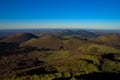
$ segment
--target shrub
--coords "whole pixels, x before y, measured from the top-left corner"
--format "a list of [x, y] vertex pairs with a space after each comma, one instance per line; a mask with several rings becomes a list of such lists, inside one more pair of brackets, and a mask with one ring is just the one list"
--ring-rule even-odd
[[71, 77], [71, 74], [69, 72], [65, 72], [63, 73], [64, 77]]

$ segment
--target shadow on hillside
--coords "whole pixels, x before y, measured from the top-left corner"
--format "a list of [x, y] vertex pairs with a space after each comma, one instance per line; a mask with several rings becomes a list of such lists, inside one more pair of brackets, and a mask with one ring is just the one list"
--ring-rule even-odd
[[120, 80], [120, 72], [119, 74], [117, 73], [90, 73], [92, 74], [88, 74], [77, 77], [75, 78], [77, 79], [90, 80]]
[[14, 53], [13, 54], [18, 52], [19, 46], [18, 48], [19, 44], [17, 43], [12, 43], [0, 42], [0, 49], [1, 53], [0, 51], [0, 56], [3, 56], [10, 55], [10, 53]]
[[62, 78], [56, 78], [51, 80], [70, 80], [70, 78], [60, 77]]
[[104, 55], [102, 55], [103, 60], [105, 58], [113, 61], [117, 61], [120, 62], [120, 60], [118, 60], [114, 59], [115, 54], [111, 53]]
[[19, 47], [19, 44], [17, 43], [12, 43], [4, 42], [0, 42], [0, 49], [1, 53], [0, 51], [0, 56], [6, 56], [16, 54], [20, 54], [29, 53], [35, 51], [54, 51], [52, 49], [46, 48], [38, 48], [29, 46], [23, 47]]
[[43, 68], [39, 68], [41, 69], [34, 69], [25, 73], [28, 75], [32, 75], [37, 74], [37, 75], [42, 74], [52, 74], [58, 72], [56, 71], [47, 71]]
[[[91, 74], [86, 74], [79, 76], [75, 77], [75, 80], [120, 80], [120, 72], [119, 74], [117, 73], [89, 73]], [[52, 80], [70, 80], [70, 78], [60, 77], [62, 78], [56, 78]]]

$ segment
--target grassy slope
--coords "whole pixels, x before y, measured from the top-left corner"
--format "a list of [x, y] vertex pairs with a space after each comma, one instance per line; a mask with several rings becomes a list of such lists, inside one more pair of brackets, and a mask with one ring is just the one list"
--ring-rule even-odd
[[22, 43], [29, 40], [33, 38], [39, 38], [37, 36], [30, 33], [19, 33], [21, 34], [16, 34], [9, 36], [2, 40], [2, 42], [12, 42], [15, 43], [13, 42]]
[[89, 44], [86, 46], [81, 46], [77, 49], [82, 52], [96, 53], [120, 53], [120, 51], [112, 47], [107, 46], [103, 45], [93, 44]]
[[96, 38], [91, 38], [90, 40], [94, 42], [105, 44], [113, 47], [120, 48], [120, 35], [118, 34], [108, 34], [106, 35], [100, 36]]

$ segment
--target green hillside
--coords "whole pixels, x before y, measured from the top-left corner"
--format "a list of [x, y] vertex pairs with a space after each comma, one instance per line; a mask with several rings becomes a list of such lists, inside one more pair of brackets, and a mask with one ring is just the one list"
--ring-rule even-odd
[[[119, 49], [117, 45], [117, 49], [114, 45], [103, 44], [96, 42], [92, 39], [90, 40], [82, 39], [78, 37], [72, 36], [61, 37], [49, 36], [43, 36], [39, 38], [33, 38], [17, 45], [16, 44], [17, 48], [15, 47], [11, 44], [9, 44], [10, 46], [5, 46], [8, 45], [7, 43], [0, 43], [0, 47], [2, 51], [3, 44], [5, 48], [3, 51], [5, 53], [9, 53], [9, 55], [1, 55], [0, 58], [0, 79], [3, 80], [98, 80], [96, 79], [103, 80], [101, 79], [110, 80], [114, 78], [115, 75], [116, 79], [117, 80], [119, 80], [120, 72], [120, 47]], [[110, 36], [104, 38], [100, 38], [103, 42], [109, 40], [108, 42], [113, 40], [108, 38], [112, 37]], [[94, 39], [98, 39], [100, 37], [96, 38], [94, 38]], [[118, 41], [118, 38], [114, 39]], [[11, 46], [15, 48], [13, 49]]]
[[103, 35], [96, 38], [92, 38], [90, 39], [91, 41], [103, 44], [116, 47], [117, 48], [119, 48], [120, 46], [120, 35], [118, 34], [105, 34], [107, 35]]
[[33, 38], [37, 38], [39, 37], [30, 33], [21, 33], [17, 34], [11, 35], [0, 41], [1, 42], [7, 42], [18, 43], [22, 43], [29, 40]]

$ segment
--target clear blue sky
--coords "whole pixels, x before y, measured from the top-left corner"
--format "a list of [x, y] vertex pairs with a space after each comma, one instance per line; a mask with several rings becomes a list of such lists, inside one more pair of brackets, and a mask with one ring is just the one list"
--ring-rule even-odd
[[120, 29], [120, 0], [0, 0], [0, 29], [17, 28], [91, 28], [100, 29]]

